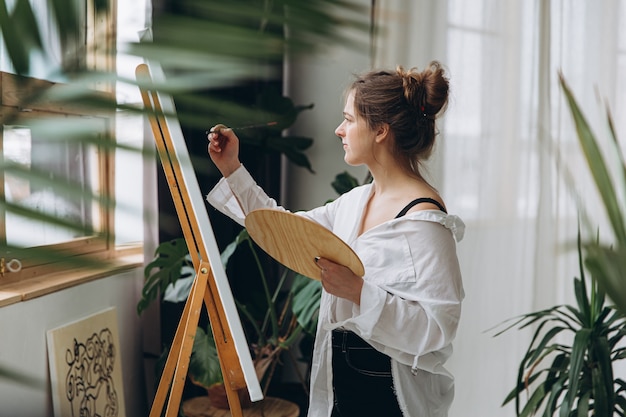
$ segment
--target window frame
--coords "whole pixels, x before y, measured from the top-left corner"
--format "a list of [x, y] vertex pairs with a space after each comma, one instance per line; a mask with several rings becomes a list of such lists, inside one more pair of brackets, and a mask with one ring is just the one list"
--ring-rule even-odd
[[[0, 72], [0, 88], [1, 92], [0, 113], [1, 119], [5, 120], [8, 114], [24, 112], [25, 118], [31, 119], [40, 116], [77, 117], [95, 117], [103, 120], [105, 127], [105, 134], [104, 141], [110, 141], [115, 140], [115, 110], [91, 110], [83, 106], [74, 106], [70, 103], [58, 103], [46, 101], [29, 105], [28, 109], [21, 108], [20, 104], [34, 89], [47, 88], [54, 88], [58, 83], [21, 76], [5, 72]], [[65, 242], [35, 247], [39, 250], [46, 250], [57, 251], [61, 255], [81, 256], [89, 255], [104, 259], [110, 259], [115, 248], [113, 239], [115, 227], [114, 218], [114, 208], [108, 208], [98, 205], [100, 228], [99, 232], [93, 235], [72, 239]], [[114, 194], [114, 164], [115, 156], [114, 152], [105, 150], [102, 145], [97, 147], [98, 181], [101, 195], [106, 198], [112, 198]], [[48, 270], [55, 270], [54, 262], [38, 259], [34, 256], [28, 256], [28, 250], [19, 259], [22, 264], [22, 271], [10, 273], [12, 280], [19, 280], [29, 276], [36, 276]], [[4, 199], [4, 189], [5, 183], [4, 173], [0, 173], [0, 198]], [[0, 226], [0, 240], [5, 241], [6, 237], [5, 221]], [[4, 124], [0, 129], [0, 148], [3, 142]], [[6, 211], [2, 208], [0, 214], [1, 218], [6, 218]], [[111, 100], [111, 93], [102, 92]], [[6, 254], [8, 259], [11, 254]]]
[[[0, 306], [7, 303], [2, 301], [5, 295], [15, 303], [13, 289], [21, 293], [20, 300], [31, 298], [28, 293], [40, 295], [106, 275], [106, 270], [114, 271], [137, 266], [143, 262], [143, 243], [115, 246], [115, 207], [99, 204], [99, 233], [54, 244], [27, 248], [14, 257], [9, 253], [0, 253]], [[66, 102], [42, 101], [25, 109], [20, 107], [24, 99], [36, 88], [52, 88], [63, 83], [16, 75], [8, 72], [0, 72], [0, 118], [3, 122], [0, 128], [0, 152], [2, 148], [4, 123], [10, 113], [27, 112], [29, 117], [40, 115], [53, 115], [61, 117], [96, 117], [104, 120], [105, 141], [116, 142], [116, 109], [92, 109]], [[82, 12], [84, 20], [77, 37], [84, 46], [76, 56], [61, 55], [64, 62], [71, 67], [77, 64], [89, 70], [113, 73], [116, 68], [117, 1], [111, 0], [106, 10], [96, 10], [94, 0], [84, 0]], [[99, 195], [114, 202], [115, 192], [115, 152], [112, 147], [97, 146]], [[116, 87], [113, 82], [102, 82], [91, 86], [108, 102], [114, 103]], [[16, 257], [21, 263], [22, 268], [19, 272], [6, 271], [6, 264]], [[0, 170], [0, 199], [4, 200], [5, 174]], [[0, 224], [0, 237], [6, 242], [6, 229], [3, 220]], [[55, 258], [44, 258], [40, 256], [42, 250], [55, 254]], [[5, 208], [0, 206], [0, 219], [6, 219]], [[59, 274], [65, 278], [58, 278]]]

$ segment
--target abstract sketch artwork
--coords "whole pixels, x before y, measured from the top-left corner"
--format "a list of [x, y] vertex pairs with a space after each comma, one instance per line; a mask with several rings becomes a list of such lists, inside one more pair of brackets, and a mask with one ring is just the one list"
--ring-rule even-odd
[[115, 309], [111, 308], [76, 322], [48, 331], [47, 337], [54, 410], [55, 417], [125, 417], [118, 331]]

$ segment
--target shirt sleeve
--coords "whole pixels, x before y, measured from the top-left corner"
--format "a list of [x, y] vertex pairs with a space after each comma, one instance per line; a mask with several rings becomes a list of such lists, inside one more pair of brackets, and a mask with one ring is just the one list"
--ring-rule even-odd
[[[220, 180], [211, 191], [207, 194], [206, 199], [212, 206], [241, 225], [245, 227], [245, 218], [247, 214], [256, 209], [267, 208], [288, 211], [267, 195], [263, 189], [259, 187], [245, 167], [242, 165], [229, 176]], [[332, 203], [307, 211], [300, 211], [295, 212], [314, 221], [329, 229], [332, 229], [332, 214], [333, 212]]]
[[206, 200], [215, 208], [241, 225], [245, 227], [245, 217], [251, 211], [260, 208], [269, 208], [284, 209], [278, 205], [276, 201], [268, 196], [256, 183], [248, 171], [242, 165], [230, 175], [225, 178], [223, 177], [207, 195]]

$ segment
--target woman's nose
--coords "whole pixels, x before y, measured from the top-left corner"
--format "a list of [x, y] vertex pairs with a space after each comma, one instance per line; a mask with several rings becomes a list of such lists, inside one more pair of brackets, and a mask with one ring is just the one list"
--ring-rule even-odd
[[342, 122], [335, 130], [335, 135], [339, 137], [342, 137], [343, 133], [343, 124]]

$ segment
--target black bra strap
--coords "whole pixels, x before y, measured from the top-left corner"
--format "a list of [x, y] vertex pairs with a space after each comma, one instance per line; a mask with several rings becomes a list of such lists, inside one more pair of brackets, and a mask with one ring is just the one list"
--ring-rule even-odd
[[431, 198], [418, 198], [414, 200], [413, 200], [402, 209], [395, 218], [398, 218], [403, 216], [413, 207], [418, 204], [426, 202], [431, 203], [435, 205], [442, 211], [447, 214], [447, 212], [443, 206], [437, 201]]

